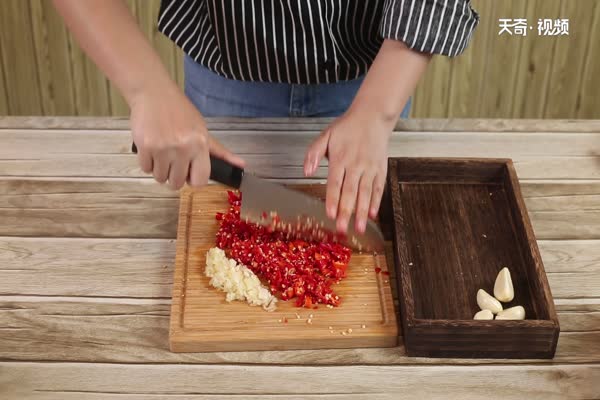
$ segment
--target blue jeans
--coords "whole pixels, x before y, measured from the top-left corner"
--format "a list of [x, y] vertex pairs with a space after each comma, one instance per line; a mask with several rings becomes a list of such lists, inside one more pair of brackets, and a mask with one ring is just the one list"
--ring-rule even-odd
[[[185, 92], [187, 96], [205, 117], [335, 117], [344, 113], [351, 103], [362, 82], [364, 76], [354, 80], [328, 84], [301, 85], [278, 83], [237, 81], [220, 76], [198, 63], [188, 56], [184, 56]], [[410, 108], [410, 99], [400, 116], [407, 119]]]

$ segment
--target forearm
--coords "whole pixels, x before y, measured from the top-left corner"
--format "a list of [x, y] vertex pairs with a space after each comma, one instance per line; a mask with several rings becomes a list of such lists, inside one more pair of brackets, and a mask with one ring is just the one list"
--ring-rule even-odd
[[417, 52], [406, 47], [404, 43], [395, 40], [386, 39], [381, 47], [349, 110], [366, 111], [372, 115], [377, 115], [387, 125], [394, 125], [410, 97], [414, 91], [419, 80], [425, 71], [432, 55]]
[[144, 36], [123, 0], [54, 0], [54, 5], [63, 18], [66, 24], [86, 53], [118, 88], [130, 106], [140, 94], [154, 87], [174, 84], [171, 80], [159, 57]]

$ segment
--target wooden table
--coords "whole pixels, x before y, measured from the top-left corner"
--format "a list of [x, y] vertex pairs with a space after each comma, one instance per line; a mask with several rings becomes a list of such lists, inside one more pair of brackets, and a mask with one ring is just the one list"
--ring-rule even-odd
[[[416, 120], [401, 123], [393, 137], [390, 153], [399, 156], [446, 156], [509, 157], [514, 159], [555, 300], [562, 330], [554, 361], [516, 360], [415, 359], [406, 357], [403, 348], [196, 354], [173, 354], [168, 351], [168, 327], [178, 205], [178, 196], [142, 174], [129, 150], [130, 140], [126, 119], [24, 118], [0, 117], [0, 399], [299, 399], [304, 398], [355, 399], [440, 398], [569, 399], [600, 398], [600, 121]], [[211, 120], [210, 130], [228, 146], [246, 158], [249, 169], [268, 177], [290, 182], [302, 177], [303, 149], [327, 122], [322, 120]], [[326, 168], [320, 167], [317, 178], [325, 178]]]

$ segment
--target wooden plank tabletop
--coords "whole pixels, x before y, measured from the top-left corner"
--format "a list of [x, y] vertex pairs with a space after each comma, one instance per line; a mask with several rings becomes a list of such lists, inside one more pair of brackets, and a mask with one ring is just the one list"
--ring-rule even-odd
[[[414, 120], [400, 122], [389, 149], [393, 156], [439, 156], [512, 157], [536, 234], [559, 315], [561, 334], [555, 360], [475, 360], [407, 358], [403, 348], [191, 354], [176, 354], [168, 352], [168, 327], [179, 195], [153, 182], [138, 169], [135, 156], [129, 153], [130, 137], [125, 119], [12, 117], [0, 117], [0, 399], [296, 399], [313, 398], [352, 399], [441, 398], [475, 399], [485, 397], [512, 399], [600, 399], [600, 121], [470, 120]], [[301, 181], [303, 150], [326, 124], [327, 120], [259, 120], [219, 119], [208, 122], [213, 134], [248, 161], [248, 169], [266, 177], [288, 182]], [[324, 163], [315, 179], [322, 180], [327, 175]]]

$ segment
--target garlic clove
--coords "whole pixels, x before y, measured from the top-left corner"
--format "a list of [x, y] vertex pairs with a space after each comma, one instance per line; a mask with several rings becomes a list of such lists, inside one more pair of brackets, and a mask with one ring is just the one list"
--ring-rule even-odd
[[525, 318], [525, 311], [523, 307], [521, 306], [516, 306], [504, 310], [498, 313], [496, 317], [497, 320], [524, 320]]
[[490, 295], [483, 289], [479, 289], [477, 293], [477, 303], [482, 310], [490, 310], [494, 314], [499, 313], [503, 308], [500, 302], [496, 299]]
[[486, 309], [480, 311], [475, 314], [473, 319], [476, 320], [492, 320], [494, 319], [494, 315], [493, 314], [490, 310]]
[[499, 272], [495, 281], [494, 290], [494, 295], [496, 299], [502, 302], [509, 302], [513, 300], [514, 296], [514, 290], [509, 269], [505, 267]]

